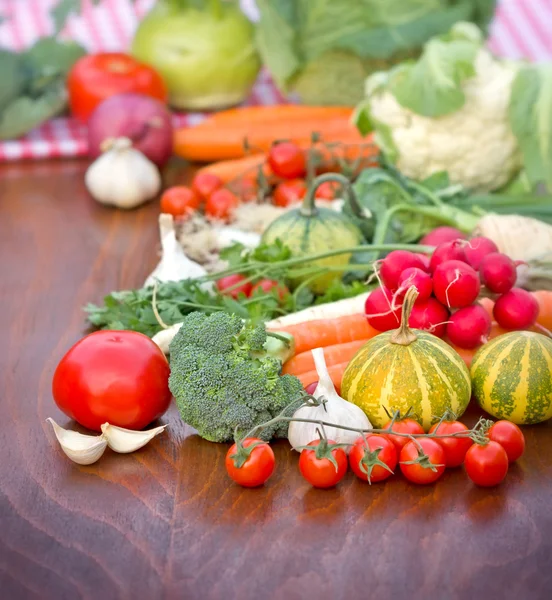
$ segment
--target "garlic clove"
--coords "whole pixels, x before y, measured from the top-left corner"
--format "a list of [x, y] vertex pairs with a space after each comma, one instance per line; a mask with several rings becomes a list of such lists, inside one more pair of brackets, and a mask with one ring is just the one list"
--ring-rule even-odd
[[116, 452], [121, 453], [130, 453], [143, 447], [152, 439], [164, 431], [167, 426], [163, 425], [150, 430], [142, 431], [131, 430], [112, 425], [108, 423], [104, 423], [101, 427], [103, 436], [107, 442], [107, 445]]
[[81, 465], [89, 465], [95, 463], [104, 453], [107, 446], [107, 442], [103, 435], [95, 436], [86, 435], [73, 431], [64, 429], [60, 426], [51, 418], [45, 419], [51, 424], [57, 439], [64, 453], [74, 462]]
[[152, 341], [158, 345], [165, 355], [168, 355], [171, 342], [180, 329], [183, 323], [177, 323], [165, 329], [164, 329], [159, 332], [152, 337]]

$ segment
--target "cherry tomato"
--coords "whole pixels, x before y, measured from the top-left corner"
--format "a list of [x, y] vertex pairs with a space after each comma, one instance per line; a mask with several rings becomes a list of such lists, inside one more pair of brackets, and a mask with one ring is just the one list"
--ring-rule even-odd
[[251, 202], [256, 202], [258, 198], [258, 192], [259, 190], [257, 182], [251, 178], [243, 178], [234, 184], [232, 188], [242, 202], [246, 203]]
[[233, 444], [226, 454], [225, 464], [228, 474], [233, 481], [244, 487], [257, 487], [263, 485], [273, 473], [275, 466], [275, 456], [269, 444], [257, 438], [247, 438], [242, 443], [243, 447], [247, 448], [254, 444], [258, 444], [254, 448], [245, 462], [241, 467], [237, 467], [232, 457], [237, 454], [237, 445]]
[[505, 478], [508, 470], [508, 456], [504, 448], [498, 442], [490, 441], [486, 445], [476, 444], [472, 445], [466, 454], [464, 465], [469, 478], [477, 485], [485, 487], [489, 487], [497, 485]]
[[292, 179], [304, 176], [306, 171], [306, 161], [305, 154], [302, 149], [292, 142], [281, 142], [273, 145], [270, 150], [268, 156], [268, 163], [273, 173], [277, 176], [286, 179]]
[[490, 428], [487, 433], [489, 439], [500, 444], [504, 449], [508, 457], [509, 463], [512, 463], [522, 456], [525, 448], [525, 438], [520, 428], [515, 424], [506, 420], [501, 420], [494, 423]]
[[[417, 438], [416, 441], [410, 441], [404, 446], [400, 452], [400, 465], [401, 471], [406, 478], [410, 481], [417, 484], [427, 484], [432, 483], [441, 477], [445, 469], [445, 452], [442, 447], [435, 440], [428, 438]], [[422, 457], [422, 463], [406, 464], [419, 458], [419, 449], [419, 445], [426, 457]]]
[[72, 68], [68, 76], [67, 83], [70, 109], [73, 115], [85, 123], [96, 107], [104, 100], [112, 96], [125, 93], [135, 93], [147, 95], [163, 102], [167, 101], [167, 88], [161, 76], [151, 67], [126, 54], [113, 52], [87, 55], [79, 59]]
[[234, 210], [239, 206], [239, 198], [229, 190], [222, 188], [213, 192], [206, 201], [205, 210], [207, 217], [216, 220], [228, 221], [231, 217]]
[[334, 200], [337, 196], [340, 191], [341, 186], [338, 182], [334, 181], [327, 181], [319, 185], [314, 196], [319, 199], [330, 201]]
[[53, 398], [60, 409], [69, 417], [91, 430], [100, 431], [104, 422], [129, 429], [140, 430], [163, 415], [170, 405], [171, 397], [168, 382], [170, 371], [168, 362], [158, 346], [148, 336], [132, 331], [117, 331], [103, 330], [86, 335], [70, 349], [61, 360], [54, 373], [52, 385]]
[[175, 186], [166, 190], [162, 195], [160, 204], [161, 212], [170, 214], [177, 217], [189, 215], [200, 207], [200, 199], [191, 188], [184, 186]]
[[[370, 479], [370, 483], [378, 482], [386, 479], [392, 475], [398, 460], [398, 455], [396, 447], [387, 437], [382, 435], [373, 434], [366, 436], [369, 450], [367, 451], [363, 436], [359, 437], [355, 442], [350, 451], [349, 456], [349, 461], [351, 468], [357, 477], [368, 482], [368, 474], [364, 471], [368, 469]], [[362, 461], [365, 456], [368, 464], [362, 464]]]
[[292, 179], [294, 180], [284, 181], [277, 185], [273, 193], [273, 203], [275, 206], [286, 207], [299, 201], [306, 195], [307, 189], [305, 181], [301, 179]]
[[[393, 424], [392, 430], [398, 433], [411, 434], [423, 434], [424, 430], [420, 424], [414, 420], [409, 418], [396, 420]], [[390, 434], [382, 434], [391, 440], [396, 447], [398, 452], [405, 446], [407, 442], [411, 441], [409, 437]], [[384, 429], [388, 429], [391, 424], [390, 420], [384, 427]]]
[[[328, 458], [317, 458], [315, 449], [311, 450], [302, 449], [299, 461], [299, 468], [302, 475], [309, 483], [315, 487], [323, 489], [333, 487], [342, 480], [346, 473], [348, 465], [346, 452], [341, 448], [337, 448], [331, 449], [331, 445], [336, 443], [331, 440], [327, 440], [328, 448], [337, 464], [337, 468]], [[314, 440], [307, 445], [314, 448], [318, 447], [322, 440]]]
[[213, 192], [219, 189], [223, 186], [223, 182], [217, 175], [206, 172], [196, 174], [192, 181], [192, 188], [196, 195], [201, 199], [206, 200], [211, 196]]
[[242, 293], [249, 297], [252, 290], [252, 285], [249, 281], [240, 285], [236, 285], [238, 284], [246, 279], [245, 275], [238, 274], [234, 274], [223, 277], [216, 281], [216, 287], [222, 294], [230, 296], [235, 299], [237, 299], [239, 294]]
[[261, 280], [253, 286], [252, 293], [253, 294], [259, 290], [261, 290], [265, 293], [269, 293], [273, 288], [276, 292], [280, 301], [284, 299], [289, 293], [289, 289], [283, 284], [275, 280], [264, 279]]
[[[467, 451], [474, 441], [467, 437], [448, 437], [446, 438], [435, 438], [435, 441], [440, 444], [445, 452], [446, 467], [451, 468], [460, 466], [463, 462]], [[468, 431], [468, 427], [459, 421], [443, 421], [435, 424], [430, 428], [429, 433], [435, 433], [438, 435], [445, 435], [464, 431]]]

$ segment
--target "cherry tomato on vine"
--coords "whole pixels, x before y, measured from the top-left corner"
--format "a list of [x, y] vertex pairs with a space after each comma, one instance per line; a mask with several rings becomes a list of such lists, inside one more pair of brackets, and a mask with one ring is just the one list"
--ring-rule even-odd
[[489, 439], [498, 443], [504, 448], [508, 457], [509, 463], [512, 463], [522, 456], [525, 448], [525, 438], [520, 428], [515, 424], [506, 420], [501, 420], [494, 423], [487, 432]]
[[[299, 461], [299, 468], [302, 475], [312, 486], [324, 489], [333, 487], [342, 480], [347, 471], [348, 466], [346, 452], [341, 448], [331, 448], [336, 442], [332, 440], [314, 440], [307, 445], [314, 448], [312, 450], [302, 449]], [[329, 458], [321, 456], [317, 456], [317, 449], [320, 445], [323, 450], [322, 454], [326, 453], [331, 454], [336, 463], [335, 465]]]
[[434, 440], [429, 438], [417, 438], [416, 441], [408, 441], [406, 445], [401, 450], [399, 459], [401, 471], [406, 478], [410, 481], [417, 484], [427, 484], [432, 483], [441, 477], [445, 470], [445, 452], [441, 446]]
[[[435, 441], [441, 445], [445, 453], [446, 465], [447, 468], [452, 468], [460, 466], [463, 462], [466, 454], [473, 441], [470, 437], [457, 437], [435, 438]], [[438, 435], [446, 435], [464, 431], [468, 431], [468, 427], [464, 424], [458, 421], [444, 421], [435, 424], [430, 428], [429, 433], [435, 433]]]
[[240, 485], [246, 487], [257, 487], [264, 484], [273, 473], [275, 466], [275, 456], [269, 444], [257, 438], [247, 438], [242, 442], [243, 447], [247, 449], [254, 444], [258, 444], [250, 451], [249, 455], [241, 466], [237, 466], [234, 458], [239, 457], [237, 444], [233, 444], [226, 454], [225, 464], [227, 472], [231, 479]]
[[286, 207], [299, 201], [306, 195], [307, 189], [305, 181], [301, 179], [294, 179], [282, 182], [277, 185], [273, 193], [273, 203], [275, 206]]
[[490, 441], [484, 445], [478, 444], [472, 445], [466, 454], [464, 465], [469, 478], [477, 485], [485, 487], [489, 487], [497, 485], [502, 482], [506, 475], [508, 470], [508, 456], [505, 449], [496, 441]]
[[68, 416], [90, 430], [99, 431], [105, 422], [128, 429], [140, 430], [164, 414], [172, 400], [168, 384], [170, 370], [167, 360], [159, 348], [148, 336], [132, 331], [117, 331], [103, 330], [89, 334], [76, 343], [61, 360], [54, 373], [52, 385], [53, 398], [60, 409]]
[[222, 188], [213, 192], [206, 201], [205, 210], [207, 217], [216, 220], [228, 221], [239, 204], [239, 198], [228, 189]]
[[286, 179], [291, 179], [304, 176], [306, 171], [306, 159], [304, 151], [292, 142], [282, 142], [272, 145], [268, 155], [268, 163], [274, 174], [279, 177]]
[[316, 190], [315, 197], [318, 199], [330, 201], [334, 200], [338, 196], [341, 186], [338, 182], [334, 181], [327, 181], [320, 184]]
[[236, 285], [247, 279], [244, 275], [238, 274], [232, 274], [218, 279], [215, 284], [217, 288], [222, 294], [227, 295], [237, 300], [239, 294], [242, 293], [249, 297], [252, 290], [252, 286], [251, 282], [246, 282], [241, 285]]
[[352, 470], [358, 478], [364, 481], [368, 481], [368, 474], [371, 483], [382, 481], [386, 479], [392, 475], [397, 464], [398, 458], [397, 450], [394, 444], [384, 435], [373, 434], [366, 436], [367, 448], [363, 437], [359, 437], [355, 442], [350, 451], [349, 456], [349, 462]]
[[223, 186], [223, 182], [217, 175], [206, 172], [195, 174], [192, 183], [192, 188], [198, 197], [206, 201], [213, 193], [215, 191], [219, 189]]
[[[423, 434], [424, 432], [423, 427], [415, 420], [408, 418], [395, 420], [391, 429], [397, 433], [410, 434]], [[390, 434], [384, 434], [396, 447], [398, 452], [410, 441], [409, 437]], [[391, 424], [391, 419], [384, 427], [384, 429], [388, 429]]]
[[198, 209], [200, 205], [200, 199], [191, 188], [184, 186], [175, 186], [166, 190], [162, 195], [160, 204], [161, 212], [170, 214], [176, 217], [188, 215]]
[[289, 289], [283, 284], [275, 280], [266, 279], [262, 279], [257, 283], [253, 286], [251, 294], [253, 294], [261, 289], [264, 293], [269, 293], [270, 291], [275, 290], [277, 294], [280, 301], [284, 299], [289, 293]]
[[70, 108], [73, 115], [85, 123], [96, 107], [104, 100], [112, 96], [125, 93], [134, 93], [146, 95], [166, 103], [167, 97], [167, 88], [161, 76], [150, 66], [140, 62], [127, 54], [110, 52], [87, 55], [79, 59], [74, 65], [69, 73], [67, 80], [67, 86]]

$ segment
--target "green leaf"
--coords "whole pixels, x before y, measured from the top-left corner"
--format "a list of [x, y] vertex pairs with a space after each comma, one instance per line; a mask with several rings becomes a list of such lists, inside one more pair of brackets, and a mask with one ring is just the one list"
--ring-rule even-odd
[[38, 74], [50, 73], [63, 74], [67, 74], [76, 61], [86, 54], [86, 50], [78, 44], [72, 41], [63, 42], [58, 40], [53, 37], [46, 37], [39, 40], [26, 52], [24, 57], [28, 65]]
[[15, 53], [5, 50], [0, 49], [0, 81], [3, 83], [0, 86], [0, 111], [4, 108], [19, 96], [22, 92], [27, 82], [27, 74], [23, 64], [21, 56]]
[[465, 96], [462, 86], [465, 80], [475, 76], [475, 58], [481, 46], [480, 36], [454, 34], [462, 27], [472, 33], [480, 31], [472, 25], [464, 23], [453, 28], [451, 34], [433, 39], [427, 43], [420, 59], [414, 63], [398, 65], [389, 75], [389, 89], [402, 106], [425, 117], [438, 117], [457, 111], [465, 104]]
[[552, 64], [539, 64], [524, 67], [519, 72], [513, 84], [509, 109], [509, 119], [512, 130], [518, 140], [523, 157], [524, 168], [528, 178], [532, 185], [543, 183], [552, 191]]

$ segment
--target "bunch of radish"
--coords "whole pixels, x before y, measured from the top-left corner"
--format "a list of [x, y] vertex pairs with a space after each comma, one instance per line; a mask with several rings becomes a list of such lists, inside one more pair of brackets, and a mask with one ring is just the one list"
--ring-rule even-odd
[[494, 320], [503, 328], [509, 330], [524, 330], [534, 326], [539, 310], [537, 300], [528, 292], [515, 286], [517, 264], [507, 256], [498, 252], [497, 246], [488, 238], [478, 237], [467, 240], [458, 237], [438, 244], [429, 261], [424, 255], [402, 250], [393, 251], [382, 260], [379, 269], [380, 287], [366, 299], [365, 312], [370, 325], [381, 332], [397, 328], [400, 324], [402, 299], [407, 290], [414, 284], [419, 294], [409, 320], [410, 327], [429, 331], [440, 338], [446, 336], [451, 343], [461, 348], [472, 349], [486, 342], [491, 331], [492, 321], [487, 311], [477, 300], [481, 295], [495, 299], [493, 311]]

